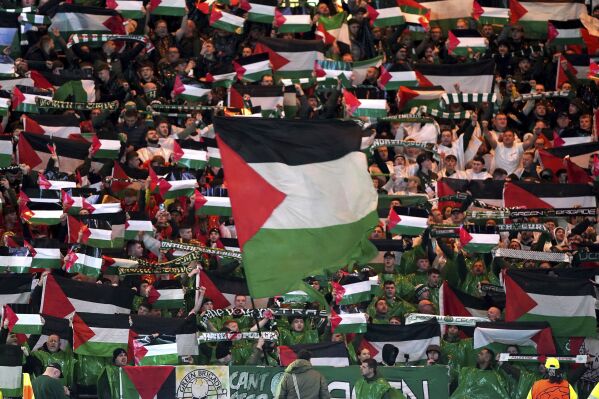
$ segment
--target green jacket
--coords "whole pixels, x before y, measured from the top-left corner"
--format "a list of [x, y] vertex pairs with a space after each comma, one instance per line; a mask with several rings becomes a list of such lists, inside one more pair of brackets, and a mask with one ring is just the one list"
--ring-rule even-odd
[[47, 399], [64, 399], [69, 397], [64, 394], [64, 386], [60, 382], [60, 380], [44, 375], [42, 375], [34, 380], [32, 383], [33, 392], [36, 397]]
[[[324, 376], [313, 368], [310, 362], [302, 359], [298, 359], [293, 362], [286, 368], [283, 376], [280, 381], [275, 394], [275, 399], [310, 399], [329, 399], [330, 395], [328, 389], [328, 384]], [[299, 398], [296, 392], [300, 393]]]
[[366, 379], [363, 377], [357, 380], [354, 388], [356, 395], [356, 399], [405, 399], [405, 396], [400, 392], [391, 387], [388, 381], [380, 377], [376, 376], [370, 379]]

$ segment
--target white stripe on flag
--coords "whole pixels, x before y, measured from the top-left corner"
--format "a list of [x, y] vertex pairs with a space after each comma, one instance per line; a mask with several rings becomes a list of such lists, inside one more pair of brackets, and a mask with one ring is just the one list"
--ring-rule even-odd
[[513, 344], [522, 345], [524, 340], [528, 340], [528, 344], [523, 345], [536, 347], [536, 343], [530, 339], [539, 332], [539, 329], [529, 330], [510, 330], [486, 328], [477, 327], [475, 330], [473, 340], [473, 345], [474, 349], [482, 347], [494, 342], [497, 342], [505, 344]]
[[129, 329], [118, 328], [114, 328], [96, 327], [90, 326], [90, 329], [96, 334], [90, 338], [87, 342], [120, 343], [127, 343], [129, 338]]
[[127, 314], [131, 311], [129, 308], [125, 308], [115, 305], [96, 302], [92, 302], [78, 299], [74, 298], [68, 298], [71, 303], [77, 312], [82, 313], [95, 313], [106, 314], [123, 313]]
[[112, 230], [108, 230], [100, 229], [89, 228], [89, 230], [91, 234], [89, 238], [90, 239], [103, 240], [107, 241], [111, 241]]

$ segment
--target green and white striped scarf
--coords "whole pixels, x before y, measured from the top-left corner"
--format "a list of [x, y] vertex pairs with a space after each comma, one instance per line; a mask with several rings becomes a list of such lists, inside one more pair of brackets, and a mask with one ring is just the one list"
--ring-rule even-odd
[[531, 93], [523, 94], [511, 100], [514, 102], [519, 102], [533, 100], [538, 100], [548, 98], [568, 98], [573, 94], [568, 91], [552, 91], [548, 92], [536, 93]]
[[465, 104], [469, 103], [474, 104], [491, 103], [496, 104], [497, 100], [496, 94], [492, 93], [445, 93], [441, 98], [440, 104], [441, 108], [447, 108], [448, 105], [455, 104]]
[[423, 113], [428, 114], [436, 118], [445, 119], [458, 119], [456, 120], [470, 119], [471, 115], [471, 111], [451, 112], [446, 112], [442, 110], [438, 109], [430, 108], [426, 106], [422, 106], [419, 110]]

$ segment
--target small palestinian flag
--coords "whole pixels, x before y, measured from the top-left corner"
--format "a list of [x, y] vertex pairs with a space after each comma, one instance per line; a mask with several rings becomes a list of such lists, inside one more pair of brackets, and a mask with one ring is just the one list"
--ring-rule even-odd
[[548, 21], [565, 21], [579, 19], [581, 14], [588, 14], [584, 0], [510, 0], [511, 22], [513, 24], [517, 23], [523, 26], [527, 37], [534, 39], [539, 39], [547, 37], [549, 28]]
[[0, 117], [3, 117], [8, 115], [9, 107], [10, 109], [11, 100], [12, 99], [8, 98], [0, 97]]
[[421, 235], [428, 226], [428, 221], [429, 213], [425, 209], [412, 207], [395, 207], [389, 211], [388, 226], [391, 233], [396, 234], [412, 236]]
[[100, 274], [102, 266], [102, 253], [101, 249], [88, 246], [87, 245], [77, 244], [78, 245], [73, 245], [65, 257], [65, 271], [72, 273], [80, 273], [89, 276], [96, 277]]
[[10, 274], [2, 273], [0, 276], [0, 305], [11, 304], [28, 304], [30, 300], [32, 288], [32, 277], [29, 273], [17, 274], [12, 273]]
[[[586, 79], [589, 73], [591, 60], [588, 54], [561, 54], [558, 61], [556, 81], [556, 90], [560, 90], [564, 82], [568, 82], [569, 79], [565, 72], [562, 62], [566, 61], [566, 67], [577, 79], [582, 80]], [[578, 142], [571, 140], [567, 140], [566, 145], [578, 144]], [[586, 139], [585, 137], [580, 139]]]
[[45, 134], [53, 137], [68, 138], [72, 135], [81, 135], [80, 123], [79, 119], [73, 115], [25, 115], [23, 119], [23, 127], [25, 132], [32, 133]]
[[0, 247], [0, 270], [4, 272], [23, 273], [27, 273], [30, 271], [32, 260], [32, 258], [26, 248], [16, 248]]
[[460, 244], [464, 250], [470, 253], [489, 253], [492, 249], [498, 245], [500, 237], [497, 230], [493, 227], [488, 229], [487, 226], [481, 226], [473, 225], [471, 226], [464, 226], [459, 229]]
[[482, 53], [486, 51], [487, 47], [487, 39], [481, 36], [479, 32], [473, 29], [454, 29], [449, 31], [447, 45], [447, 49], [450, 54], [458, 56], [467, 56], [471, 53]]
[[159, 186], [158, 191], [164, 199], [171, 199], [178, 198], [184, 196], [191, 196], [194, 192], [197, 185], [197, 179], [176, 180], [172, 180], [168, 181], [163, 179], [159, 179]]
[[77, 243], [81, 231], [81, 243], [100, 248], [116, 248], [123, 245], [125, 230], [125, 216], [123, 211], [118, 213], [114, 213], [84, 216], [79, 219], [69, 215], [67, 219], [67, 223], [69, 235], [68, 242], [73, 243]]
[[0, 167], [6, 167], [10, 166], [13, 162], [13, 146], [11, 137], [0, 137]]
[[387, 116], [387, 104], [386, 99], [358, 99], [353, 93], [346, 89], [343, 89], [343, 96], [345, 103], [346, 111], [352, 116], [359, 117], [364, 116], [374, 118], [378, 118]]
[[185, 15], [186, 11], [185, 10], [186, 5], [184, 0], [152, 0], [149, 2], [148, 9], [152, 15], [160, 15], [181, 17]]
[[367, 6], [369, 18], [372, 26], [377, 27], [398, 26], [405, 23], [405, 19], [401, 10], [396, 0], [376, 0], [371, 3], [372, 5]]
[[363, 313], [342, 313], [338, 314], [332, 309], [330, 318], [331, 322], [331, 331], [334, 333], [357, 333], [359, 334], [367, 332], [367, 324], [366, 315]]
[[[247, 106], [250, 105], [253, 107], [259, 106], [265, 117], [268, 113], [276, 111], [279, 105], [283, 105], [283, 88], [280, 86], [269, 86], [251, 85], [245, 86], [240, 84], [236, 84], [231, 89], [229, 95], [229, 106], [237, 108], [251, 108]], [[242, 98], [246, 94], [250, 96], [249, 104]]]
[[290, 40], [266, 37], [258, 38], [258, 43], [254, 51], [256, 54], [265, 52], [269, 54], [270, 63], [277, 79], [285, 78], [290, 79], [311, 78], [314, 67], [314, 62], [324, 58], [324, 43], [320, 40], [302, 40], [290, 39]]
[[388, 69], [381, 66], [381, 72], [378, 83], [381, 88], [385, 90], [396, 90], [400, 88], [400, 86], [409, 87], [414, 87], [418, 86], [418, 82], [416, 72], [408, 69], [401, 65], [393, 65]]
[[426, 350], [429, 345], [440, 345], [440, 325], [435, 321], [430, 322], [424, 322], [407, 325], [395, 325], [369, 324], [367, 331], [362, 341], [361, 348], [369, 348], [371, 357], [379, 362], [383, 361], [382, 354], [384, 345], [389, 344], [393, 345], [399, 349], [399, 353], [397, 359], [408, 359], [408, 361], [413, 362], [426, 359]]
[[153, 237], [153, 225], [150, 220], [140, 219], [132, 219], [127, 220], [125, 227], [125, 240], [134, 240], [138, 239], [140, 231]]
[[22, 397], [23, 393], [22, 383], [23, 373], [22, 367], [24, 354], [20, 345], [14, 345], [2, 344], [0, 347], [0, 392], [6, 397]]
[[20, 208], [21, 216], [27, 223], [34, 225], [55, 225], [60, 223], [62, 214], [64, 213], [62, 208], [60, 205], [52, 203], [41, 203], [33, 202]]
[[152, 335], [147, 335], [133, 340], [132, 341], [135, 365], [136, 366], [146, 366], [169, 365], [177, 365], [179, 359], [177, 351], [177, 343], [163, 340], [161, 339], [153, 339]]
[[399, 99], [399, 107], [400, 111], [409, 111], [411, 108], [424, 106], [431, 107], [437, 107], [441, 98], [446, 93], [442, 86], [420, 87], [409, 88], [411, 87], [400, 86], [398, 95]]
[[307, 350], [311, 352], [312, 356], [310, 361], [313, 366], [329, 366], [340, 367], [349, 366], [348, 350], [344, 343], [340, 342], [325, 342], [327, 343], [309, 344], [304, 344], [289, 346], [279, 346], [280, 354], [280, 360], [281, 366], [287, 366], [297, 359], [297, 354], [302, 350]]
[[43, 320], [40, 314], [35, 314], [15, 313], [9, 305], [5, 305], [2, 317], [2, 326], [7, 319], [8, 321], [8, 330], [13, 333], [18, 334], [40, 334], [43, 326]]
[[116, 10], [125, 18], [130, 19], [141, 19], [144, 15], [144, 8], [143, 1], [129, 0], [106, 0], [106, 8]]
[[150, 288], [148, 298], [148, 302], [157, 308], [164, 309], [178, 309], [184, 306], [184, 292], [180, 285], [177, 281], [159, 280], [155, 285]]
[[505, 6], [505, 2], [502, 0], [473, 0], [473, 6], [472, 17], [480, 24], [505, 25], [509, 20], [510, 9]]
[[196, 190], [195, 207], [197, 215], [209, 215], [232, 216], [230, 197], [224, 197], [204, 196]]
[[445, 64], [441, 65], [431, 64], [415, 64], [415, 70], [420, 73], [419, 80], [421, 86], [429, 86], [438, 85], [443, 87], [446, 92], [451, 93], [456, 92], [455, 84], [459, 83], [461, 91], [465, 93], [491, 93], [494, 80], [494, 74], [495, 64], [494, 60], [484, 60], [479, 62], [456, 64]]
[[505, 317], [506, 321], [542, 321], [549, 322], [556, 337], [568, 337], [575, 336], [580, 337], [595, 336], [596, 332], [595, 295], [595, 290], [592, 283], [587, 278], [560, 277], [559, 279], [548, 275], [527, 271], [508, 269], [504, 277], [504, 283], [506, 296]]
[[203, 169], [207, 163], [207, 153], [204, 145], [193, 140], [180, 140], [174, 142], [172, 160], [177, 163], [177, 165], [191, 169], [198, 170]]
[[23, 246], [28, 249], [33, 259], [31, 265], [32, 268], [48, 268], [57, 269], [61, 267], [62, 261], [62, 255], [60, 249], [60, 242], [54, 239], [40, 238], [31, 240], [31, 242], [24, 241]]
[[216, 141], [214, 141], [214, 145], [212, 146], [207, 146], [208, 165], [214, 167], [222, 167], [222, 164], [220, 152], [219, 148], [216, 145]]
[[249, 21], [268, 24], [272, 24], [274, 17], [277, 4], [277, 0], [240, 0], [240, 8], [247, 11], [247, 20]]
[[103, 357], [111, 357], [114, 350], [119, 348], [126, 349], [129, 341], [129, 315], [125, 314], [115, 314], [83, 313], [77, 312], [73, 319], [73, 344], [74, 354]]
[[430, 15], [430, 9], [423, 6], [414, 0], [398, 0], [398, 4], [399, 4], [404, 16], [406, 23], [411, 31], [423, 31], [429, 28]]
[[371, 282], [367, 280], [368, 281], [362, 281], [343, 284], [343, 285], [335, 282], [331, 282], [331, 285], [334, 292], [334, 298], [337, 305], [343, 305], [354, 304], [371, 300]]
[[494, 343], [498, 343], [507, 345], [530, 346], [535, 348], [535, 352], [540, 355], [549, 355], [557, 353], [552, 333], [551, 327], [549, 323], [540, 321], [541, 322], [499, 322], [477, 323], [474, 331], [473, 342], [473, 348], [476, 349], [490, 345]]
[[186, 78], [186, 82], [191, 82], [189, 83], [184, 83], [179, 75], [177, 76], [173, 88], [173, 93], [177, 98], [189, 101], [200, 102], [206, 100], [208, 94], [211, 90], [211, 88], [207, 88], [202, 84], [196, 81], [193, 82]]
[[95, 135], [92, 142], [92, 155], [94, 159], [117, 159], [119, 155], [122, 145], [121, 141], [119, 140], [98, 139]]
[[51, 156], [51, 151], [53, 151], [53, 145], [55, 145], [60, 164], [60, 171], [67, 173], [75, 173], [76, 168], [83, 164], [85, 159], [88, 157], [89, 143], [80, 141], [48, 137], [50, 136], [22, 132], [19, 137], [17, 148], [19, 163], [24, 163], [30, 166], [35, 171], [45, 170], [47, 164]]
[[349, 31], [348, 26], [346, 21], [347, 17], [347, 13], [343, 12], [330, 17], [319, 16], [315, 34], [321, 37], [325, 44], [330, 45], [336, 41], [341, 43], [350, 44]]
[[229, 88], [233, 84], [237, 77], [237, 73], [234, 69], [234, 66], [231, 64], [227, 64], [217, 68], [213, 69], [212, 72], [207, 73], [203, 79], [200, 79], [204, 82], [209, 83], [213, 87], [224, 87]]
[[0, 78], [9, 78], [16, 77], [15, 70], [15, 65], [12, 63], [0, 63]]
[[123, 17], [115, 10], [98, 7], [91, 7], [79, 5], [62, 3], [56, 8], [56, 12], [52, 18], [52, 23], [49, 29], [58, 29], [63, 34], [68, 36], [72, 33], [85, 34], [85, 33], [94, 34], [110, 33], [119, 34], [126, 34]]
[[240, 58], [233, 63], [238, 79], [245, 82], [258, 82], [265, 75], [272, 75], [272, 70], [270, 66], [269, 56], [265, 53], [262, 53]]
[[312, 24], [311, 18], [309, 14], [283, 14], [278, 8], [275, 12], [275, 16], [274, 18], [273, 25], [277, 30], [278, 33], [301, 33], [310, 31]]
[[222, 10], [218, 10], [217, 8], [213, 6], [210, 16], [210, 25], [212, 28], [219, 29], [229, 32], [237, 34], [243, 34], [243, 26], [245, 21], [243, 18], [231, 13]]
[[15, 86], [12, 93], [11, 104], [12, 110], [16, 112], [31, 113], [40, 113], [36, 102], [36, 98], [42, 98], [48, 100], [52, 100], [51, 92], [26, 86]]
[[57, 191], [65, 189], [76, 188], [76, 182], [57, 180], [48, 180], [43, 173], [39, 172], [37, 182], [39, 187], [43, 190], [55, 190]]
[[584, 43], [581, 30], [583, 26], [579, 18], [574, 20], [564, 21], [558, 21], [552, 20], [548, 21], [548, 31], [547, 40], [551, 42], [554, 45], [583, 45]]

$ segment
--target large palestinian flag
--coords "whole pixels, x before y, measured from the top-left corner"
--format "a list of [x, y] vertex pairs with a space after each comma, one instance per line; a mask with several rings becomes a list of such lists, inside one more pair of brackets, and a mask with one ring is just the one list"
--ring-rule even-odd
[[[362, 131], [355, 123], [334, 120], [312, 121], [277, 120], [233, 117], [215, 119], [215, 129], [224, 167], [227, 171], [229, 191], [250, 292], [255, 297], [270, 297], [297, 289], [302, 278], [328, 270], [336, 270], [353, 261], [367, 261], [376, 255], [376, 250], [366, 238], [369, 230], [378, 223], [376, 211], [377, 197], [365, 168], [366, 160], [360, 149]], [[281, 266], [285, 264], [285, 273], [275, 273]]]
[[461, 92], [467, 93], [488, 93], [492, 92], [495, 64], [494, 60], [484, 60], [478, 62], [463, 64], [442, 65], [428, 64], [416, 64], [415, 68], [421, 75], [421, 85], [437, 85], [442, 86], [447, 93], [452, 93], [456, 92], [454, 85], [459, 82]]
[[389, 344], [393, 345], [399, 349], [399, 353], [397, 359], [401, 361], [407, 357], [410, 362], [426, 359], [426, 348], [430, 345], [440, 345], [440, 326], [436, 321], [411, 324], [409, 325], [394, 325], [370, 324], [366, 333], [362, 341], [361, 347], [370, 349], [371, 357], [380, 362], [382, 361], [383, 348], [385, 344]]
[[451, 287], [447, 281], [444, 281], [439, 292], [439, 302], [440, 314], [443, 316], [481, 317], [487, 317], [487, 310], [491, 305], [483, 299], [475, 297]]
[[563, 21], [579, 19], [581, 13], [587, 14], [587, 12], [584, 0], [510, 0], [511, 22], [521, 24], [524, 28], [526, 37], [531, 39], [544, 38], [547, 36], [548, 26], [548, 21], [551, 20]]
[[73, 134], [76, 135], [81, 135], [80, 123], [79, 119], [73, 115], [25, 115], [23, 121], [24, 130], [29, 133], [35, 133], [44, 134], [55, 137], [66, 138]]
[[325, 343], [309, 344], [302, 344], [290, 346], [280, 346], [280, 361], [282, 366], [287, 366], [295, 360], [297, 359], [297, 353], [302, 350], [309, 350], [312, 354], [311, 364], [315, 366], [333, 366], [338, 367], [349, 366], [348, 350], [344, 343], [336, 342], [323, 342]]
[[277, 79], [282, 78], [295, 79], [312, 77], [312, 73], [314, 69], [314, 61], [324, 59], [324, 43], [320, 40], [303, 40], [289, 39], [291, 40], [264, 37], [259, 39], [254, 51], [256, 54], [265, 52], [269, 54], [270, 63]]
[[596, 199], [591, 186], [584, 184], [555, 184], [551, 183], [543, 184], [512, 182], [505, 185], [504, 195], [505, 207], [538, 208], [544, 209], [551, 208], [596, 207]]
[[19, 137], [17, 151], [19, 163], [24, 163], [30, 166], [33, 170], [37, 171], [44, 170], [51, 156], [50, 147], [52, 144], [56, 144], [56, 151], [59, 158], [61, 172], [73, 173], [77, 167], [83, 164], [88, 155], [89, 143], [59, 138], [53, 138], [49, 136], [32, 133], [28, 133], [22, 132]]
[[123, 314], [77, 313], [73, 319], [73, 346], [75, 354], [104, 357], [111, 357], [114, 350], [120, 348], [127, 348], [129, 337], [129, 315]]
[[508, 345], [531, 346], [535, 348], [537, 353], [543, 355], [552, 355], [556, 353], [556, 350], [550, 325], [546, 322], [489, 322], [487, 323], [477, 323], [476, 327], [474, 331], [473, 344], [474, 349], [480, 348], [495, 343], [499, 343]]
[[0, 274], [0, 306], [8, 304], [28, 304], [31, 297], [31, 290], [32, 278], [30, 274], [24, 274]]
[[595, 336], [596, 332], [595, 297], [595, 290], [592, 283], [587, 279], [562, 277], [558, 278], [538, 273], [509, 269], [504, 278], [506, 301], [505, 315], [506, 321], [547, 321], [551, 325], [554, 335], [559, 337], [582, 336]]
[[99, 34], [103, 33], [126, 34], [125, 30], [123, 17], [115, 10], [97, 7], [90, 7], [65, 3], [60, 5], [56, 8], [56, 12], [52, 19], [52, 23], [48, 29], [58, 29], [61, 33], [67, 35], [73, 33], [83, 34], [84, 33], [94, 33]]

